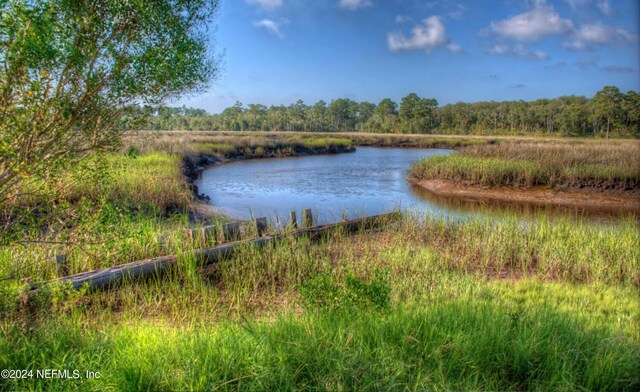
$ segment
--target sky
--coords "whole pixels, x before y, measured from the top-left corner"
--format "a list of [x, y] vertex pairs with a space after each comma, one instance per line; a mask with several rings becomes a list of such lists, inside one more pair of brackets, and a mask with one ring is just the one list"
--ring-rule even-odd
[[333, 99], [345, 98], [376, 103], [387, 97], [397, 101], [413, 91], [421, 97], [437, 99], [440, 105], [459, 102], [530, 100], [568, 95], [592, 96], [606, 85], [618, 86], [621, 91], [640, 90], [640, 0], [506, 0], [461, 1], [447, 0], [420, 1], [416, 0], [221, 0], [220, 9], [210, 29], [215, 51], [221, 58], [219, 76], [206, 92], [182, 98], [177, 104], [201, 108], [215, 114], [239, 101], [243, 104], [288, 105], [300, 100], [310, 105], [322, 99], [328, 103]]

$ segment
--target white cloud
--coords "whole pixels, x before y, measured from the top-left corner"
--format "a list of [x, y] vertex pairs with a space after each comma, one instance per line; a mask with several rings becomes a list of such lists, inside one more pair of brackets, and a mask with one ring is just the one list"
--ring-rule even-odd
[[283, 4], [283, 0], [244, 0], [249, 4], [254, 5], [258, 5], [266, 9], [273, 9], [278, 7], [282, 5]]
[[263, 28], [269, 32], [269, 33], [278, 37], [279, 38], [284, 38], [284, 36], [281, 31], [280, 28], [280, 24], [270, 19], [263, 19], [261, 20], [253, 23], [254, 26], [259, 28]]
[[533, 59], [538, 60], [545, 60], [549, 59], [549, 55], [545, 52], [537, 50], [530, 51], [522, 45], [520, 44], [514, 46], [513, 53], [520, 57]]
[[597, 0], [596, 4], [599, 10], [604, 14], [608, 16], [612, 16], [616, 14], [615, 10], [612, 6], [609, 0]]
[[529, 11], [498, 22], [491, 22], [491, 30], [496, 33], [505, 37], [523, 41], [533, 41], [550, 35], [565, 34], [573, 30], [573, 24], [570, 20], [561, 18], [559, 14], [550, 6], [539, 0], [533, 9]]
[[513, 55], [524, 58], [538, 60], [546, 60], [551, 57], [545, 52], [536, 50], [532, 51], [528, 49], [522, 44], [517, 44], [512, 47], [504, 43], [498, 42], [486, 51], [491, 54], [502, 55]]
[[635, 41], [638, 37], [620, 28], [617, 29], [603, 24], [599, 22], [594, 24], [586, 24], [581, 26], [579, 30], [575, 31], [569, 40], [562, 45], [567, 49], [579, 51], [588, 50], [593, 50], [601, 46], [609, 44], [622, 43]]
[[432, 16], [423, 20], [422, 24], [416, 26], [412, 29], [412, 33], [410, 37], [405, 37], [404, 34], [397, 32], [389, 33], [387, 37], [388, 48], [393, 51], [423, 50], [429, 52], [438, 47], [444, 46], [448, 46], [448, 49], [455, 53], [459, 52], [463, 49], [459, 45], [452, 43], [446, 35], [446, 31], [444, 26], [441, 21], [439, 16]]
[[371, 6], [372, 4], [370, 0], [340, 0], [339, 6], [344, 9], [352, 11]]
[[396, 23], [402, 23], [410, 21], [412, 19], [408, 16], [404, 15], [396, 15], [395, 19], [394, 19]]

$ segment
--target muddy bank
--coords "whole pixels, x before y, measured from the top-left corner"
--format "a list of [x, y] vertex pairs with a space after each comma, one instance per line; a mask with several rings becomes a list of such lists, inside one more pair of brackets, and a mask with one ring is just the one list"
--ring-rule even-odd
[[437, 196], [473, 201], [483, 201], [502, 202], [516, 204], [543, 205], [551, 205], [576, 208], [595, 211], [612, 210], [640, 214], [640, 196], [630, 193], [607, 194], [591, 192], [584, 192], [569, 190], [557, 190], [540, 186], [525, 188], [516, 188], [508, 186], [488, 187], [473, 185], [468, 185], [446, 180], [415, 180], [410, 178], [409, 181], [423, 189]]

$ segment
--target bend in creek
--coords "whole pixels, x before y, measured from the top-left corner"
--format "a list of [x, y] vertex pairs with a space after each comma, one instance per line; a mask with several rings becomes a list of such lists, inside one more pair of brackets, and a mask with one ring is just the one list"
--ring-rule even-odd
[[[333, 222], [342, 218], [378, 214], [400, 208], [432, 213], [457, 219], [471, 215], [496, 213], [496, 205], [458, 200], [442, 199], [409, 183], [406, 178], [408, 169], [414, 161], [431, 156], [450, 154], [452, 150], [360, 147], [355, 152], [347, 154], [307, 156], [300, 157], [236, 161], [206, 169], [196, 183], [199, 191], [210, 197], [212, 206], [231, 217], [241, 219], [264, 216], [282, 219], [292, 210], [300, 212], [303, 208], [311, 208], [319, 217], [319, 223]], [[542, 210], [555, 214], [576, 216], [585, 213], [577, 209], [557, 209], [552, 206], [532, 206], [522, 205], [515, 209], [510, 204], [509, 211], [526, 215]]]

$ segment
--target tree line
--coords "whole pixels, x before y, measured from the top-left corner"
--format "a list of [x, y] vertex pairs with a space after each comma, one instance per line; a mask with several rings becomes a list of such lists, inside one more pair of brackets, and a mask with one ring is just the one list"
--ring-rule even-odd
[[291, 131], [407, 133], [519, 134], [540, 133], [573, 136], [598, 135], [632, 136], [640, 134], [640, 96], [635, 91], [621, 92], [617, 87], [607, 86], [590, 98], [579, 96], [565, 96], [553, 99], [540, 99], [532, 101], [518, 101], [463, 103], [448, 104], [440, 107], [436, 99], [419, 97], [416, 93], [407, 94], [399, 104], [386, 97], [377, 104], [340, 98], [327, 103], [321, 100], [312, 105], [307, 105], [301, 100], [288, 106], [280, 105], [267, 107], [261, 104], [243, 105], [239, 102], [217, 114], [212, 115], [201, 109], [182, 107], [139, 108], [148, 118], [145, 128], [156, 130], [219, 130], [242, 131]]

